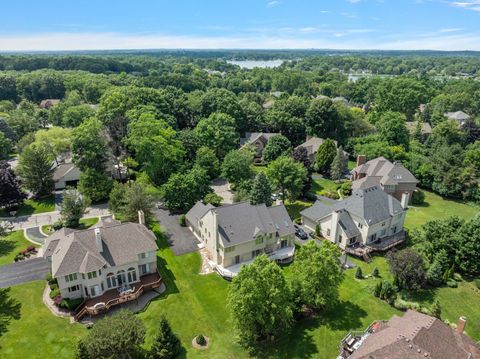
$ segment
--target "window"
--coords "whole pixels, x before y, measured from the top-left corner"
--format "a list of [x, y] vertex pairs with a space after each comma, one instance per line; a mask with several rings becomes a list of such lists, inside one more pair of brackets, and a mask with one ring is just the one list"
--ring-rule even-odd
[[263, 237], [260, 237], [256, 238], [256, 242], [255, 240], [256, 245], [262, 244], [264, 240], [263, 241]]
[[65, 277], [65, 281], [68, 282], [72, 281], [77, 280], [77, 274], [75, 273], [71, 274], [70, 274], [66, 276]]
[[125, 270], [121, 270], [117, 272], [117, 277], [118, 285], [120, 286], [126, 282]]
[[149, 270], [149, 263], [147, 263], [140, 266], [140, 272], [141, 274], [145, 274], [149, 272], [150, 268]]
[[128, 269], [127, 278], [128, 276], [128, 281], [129, 283], [134, 282], [136, 282], [137, 278], [135, 269], [132, 267]]
[[386, 229], [382, 229], [381, 234], [379, 235], [384, 236], [386, 233]]
[[358, 228], [362, 229], [363, 228], [363, 224], [359, 222], [358, 223]]
[[339, 235], [339, 241], [341, 244], [343, 239], [342, 235]]
[[377, 234], [375, 233], [376, 234], [372, 234], [370, 237], [370, 242], [374, 242], [376, 240]]
[[225, 248], [225, 252], [227, 253], [232, 252], [235, 250], [235, 246], [233, 246]]
[[282, 240], [281, 243], [281, 248], [284, 248], [288, 246], [288, 240]]
[[82, 279], [85, 279], [85, 274], [82, 273]]
[[235, 258], [235, 264], [239, 264], [240, 262], [240, 255], [236, 255]]
[[387, 224], [385, 223], [386, 222], [382, 223], [382, 227], [383, 227]]
[[330, 236], [330, 229], [327, 229], [327, 236]]
[[68, 290], [69, 293], [78, 291], [80, 288], [80, 286], [78, 285], [74, 285], [76, 286], [69, 287]]
[[252, 251], [252, 258], [254, 258], [259, 255], [261, 254], [261, 250], [259, 249]]
[[113, 288], [117, 286], [116, 283], [116, 278], [114, 273], [108, 273], [107, 276], [107, 287], [109, 288]]
[[140, 257], [142, 258], [140, 259], [144, 259], [149, 257], [149, 252], [143, 252], [145, 253], [141, 253]]
[[392, 232], [393, 234], [396, 233], [397, 230], [397, 226], [395, 226], [392, 228]]
[[91, 272], [87, 273], [87, 278], [89, 279], [96, 278], [97, 276], [97, 275], [96, 271]]

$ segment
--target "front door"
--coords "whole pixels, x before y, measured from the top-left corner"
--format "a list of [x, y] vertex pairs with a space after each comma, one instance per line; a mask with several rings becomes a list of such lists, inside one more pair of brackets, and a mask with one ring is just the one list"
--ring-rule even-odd
[[236, 255], [235, 258], [235, 264], [239, 264], [240, 262], [240, 255]]

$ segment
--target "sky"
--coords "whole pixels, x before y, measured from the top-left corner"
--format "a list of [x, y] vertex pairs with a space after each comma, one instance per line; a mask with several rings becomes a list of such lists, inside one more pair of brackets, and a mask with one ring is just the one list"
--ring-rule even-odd
[[480, 0], [241, 0], [51, 0], [2, 0], [0, 28], [0, 51], [131, 49], [170, 49], [175, 48], [198, 49], [304, 49], [308, 48], [327, 49], [472, 50], [480, 50]]

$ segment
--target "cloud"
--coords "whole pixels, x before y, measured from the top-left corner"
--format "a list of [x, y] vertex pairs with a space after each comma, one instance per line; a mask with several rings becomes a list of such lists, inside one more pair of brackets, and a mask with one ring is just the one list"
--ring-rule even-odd
[[276, 0], [271, 0], [273, 1], [269, 1], [266, 6], [268, 8], [274, 7], [278, 5], [279, 5], [280, 2]]
[[468, 1], [458, 1], [450, 2], [450, 5], [454, 7], [457, 7], [476, 12], [480, 12], [480, 0], [470, 0]]
[[346, 0], [350, 3], [355, 4], [361, 2], [361, 0]]
[[[326, 49], [335, 49], [424, 50], [480, 50], [480, 33], [463, 34], [453, 33], [436, 34], [426, 37], [400, 35], [396, 38], [380, 38], [362, 37], [360, 34], [371, 31], [368, 29], [351, 29], [353, 30], [338, 31], [319, 36], [305, 38], [305, 34], [292, 33], [288, 34], [283, 33], [267, 35], [256, 33], [239, 36], [180, 36], [160, 34], [127, 34], [107, 32], [75, 33], [44, 33], [17, 35], [0, 35], [0, 50], [5, 51], [44, 51], [77, 50], [152, 49], [305, 49], [309, 48]], [[358, 34], [353, 38], [346, 35], [350, 34]]]
[[438, 32], [441, 33], [447, 33], [458, 32], [464, 30], [461, 28], [442, 28], [444, 29], [439, 29]]

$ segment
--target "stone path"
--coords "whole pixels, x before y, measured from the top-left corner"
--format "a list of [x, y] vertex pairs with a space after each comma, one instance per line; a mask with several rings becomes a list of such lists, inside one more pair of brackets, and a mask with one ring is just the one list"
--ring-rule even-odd
[[209, 264], [208, 253], [205, 247], [202, 247], [199, 252], [200, 252], [201, 258], [202, 260], [200, 274], [209, 274], [215, 272]]

